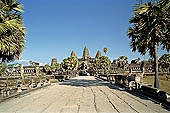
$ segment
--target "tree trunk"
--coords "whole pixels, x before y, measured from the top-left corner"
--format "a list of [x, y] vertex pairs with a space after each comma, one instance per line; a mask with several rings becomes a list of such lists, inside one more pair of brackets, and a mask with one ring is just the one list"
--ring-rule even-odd
[[154, 67], [155, 75], [154, 84], [154, 88], [159, 88], [159, 84], [158, 71], [158, 62], [157, 49], [157, 42], [154, 46]]

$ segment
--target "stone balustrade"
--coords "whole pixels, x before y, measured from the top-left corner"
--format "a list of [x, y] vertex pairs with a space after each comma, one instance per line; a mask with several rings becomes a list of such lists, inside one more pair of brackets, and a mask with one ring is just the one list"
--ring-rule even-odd
[[106, 80], [110, 82], [110, 83], [114, 83], [116, 85], [123, 87], [127, 90], [130, 91], [134, 91], [138, 93], [139, 94], [141, 94], [156, 100], [162, 103], [164, 103], [170, 105], [170, 94], [169, 94], [166, 92], [148, 85], [148, 86], [141, 83], [140, 82], [140, 77], [134, 75], [130, 76], [120, 75], [99, 75], [98, 77], [104, 80]]

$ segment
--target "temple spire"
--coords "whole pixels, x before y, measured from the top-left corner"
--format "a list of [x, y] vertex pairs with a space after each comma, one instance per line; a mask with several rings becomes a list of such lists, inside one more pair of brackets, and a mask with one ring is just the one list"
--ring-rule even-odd
[[71, 52], [71, 57], [75, 56], [76, 58], [76, 55], [74, 51]]
[[98, 49], [96, 56], [94, 57], [97, 58], [101, 57], [101, 53]]
[[87, 59], [90, 58], [89, 52], [87, 47], [85, 46], [83, 53], [83, 59]]
[[51, 61], [51, 66], [53, 66], [57, 64], [57, 59], [55, 58], [54, 57]]

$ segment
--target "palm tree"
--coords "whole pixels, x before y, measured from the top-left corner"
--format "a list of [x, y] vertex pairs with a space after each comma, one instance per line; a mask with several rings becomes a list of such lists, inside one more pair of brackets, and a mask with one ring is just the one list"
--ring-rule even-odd
[[104, 53], [106, 54], [108, 50], [107, 48], [103, 48]]
[[163, 49], [166, 49], [168, 52], [170, 49], [170, 31], [169, 33], [170, 27], [170, 4], [170, 0], [161, 0], [157, 2], [148, 2], [144, 4], [138, 5], [136, 5], [136, 7], [134, 11], [133, 10], [134, 15], [129, 21], [132, 25], [133, 26], [128, 29], [128, 35], [131, 40], [130, 46], [131, 46], [133, 52], [137, 50], [143, 55], [145, 55], [148, 50], [149, 52], [151, 57], [155, 58], [154, 59], [155, 78], [154, 85], [155, 88], [159, 88], [158, 69], [158, 64], [157, 49], [158, 45], [162, 45]]
[[0, 46], [0, 57], [1, 61], [9, 61], [17, 59], [20, 57], [24, 47], [25, 41], [25, 29], [23, 23], [21, 13], [22, 15], [23, 10], [22, 5], [16, 0], [1, 0], [0, 3]]
[[[138, 2], [141, 4], [142, 4], [144, 0], [135, 0]], [[159, 0], [148, 0], [146, 1], [151, 2], [157, 1]]]

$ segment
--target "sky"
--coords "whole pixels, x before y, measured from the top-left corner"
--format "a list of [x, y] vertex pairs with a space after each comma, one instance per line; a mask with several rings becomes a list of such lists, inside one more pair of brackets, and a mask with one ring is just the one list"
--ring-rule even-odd
[[[79, 59], [82, 57], [84, 47], [87, 46], [91, 57], [94, 57], [99, 49], [102, 53], [104, 55], [103, 49], [104, 47], [108, 48], [107, 56], [109, 57], [111, 61], [118, 58], [120, 56], [127, 56], [130, 62], [132, 59], [139, 58], [144, 59], [144, 57], [137, 52], [131, 52], [131, 49], [129, 45], [130, 41], [127, 35], [127, 29], [130, 27], [129, 20], [133, 15], [132, 11], [133, 9], [133, 5], [137, 4], [136, 0], [20, 0], [21, 4], [23, 4], [24, 8], [23, 18], [24, 24], [26, 28], [26, 42], [24, 50], [19, 62], [26, 65], [30, 60], [33, 61], [38, 62], [42, 65], [50, 63], [52, 58], [57, 58], [57, 60], [60, 64], [64, 58], [69, 57], [73, 49]], [[158, 56], [162, 55], [166, 52], [159, 49]], [[146, 55], [146, 59], [149, 57]]]

